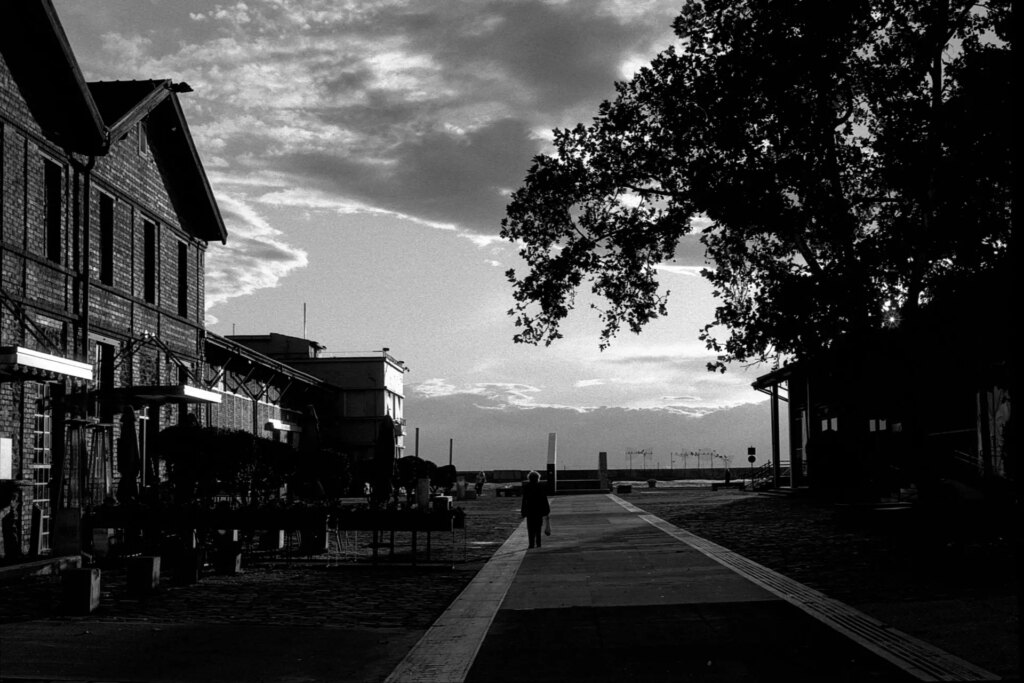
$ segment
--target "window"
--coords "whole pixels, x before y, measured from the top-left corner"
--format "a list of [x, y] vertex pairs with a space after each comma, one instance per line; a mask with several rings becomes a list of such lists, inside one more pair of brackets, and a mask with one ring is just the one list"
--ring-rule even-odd
[[96, 360], [98, 384], [97, 388], [97, 408], [96, 412], [102, 423], [112, 423], [114, 419], [114, 407], [110, 400], [105, 400], [105, 395], [114, 389], [115, 379], [115, 345], [107, 343], [96, 342]]
[[144, 223], [144, 300], [148, 303], [152, 304], [156, 303], [157, 259], [157, 229], [155, 223], [147, 220]]
[[50, 550], [50, 501], [52, 411], [50, 407], [49, 385], [37, 382], [36, 387], [39, 400], [35, 401], [36, 406], [33, 423], [32, 444], [32, 460], [29, 467], [32, 471], [32, 492], [34, 504], [40, 511], [39, 548], [42, 553]]
[[114, 281], [113, 271], [114, 267], [114, 201], [112, 197], [101, 193], [99, 205], [100, 237], [100, 282], [107, 285], [112, 285]]
[[138, 129], [139, 151], [139, 155], [145, 155], [149, 152], [147, 125], [145, 121], [139, 121], [137, 125]]
[[63, 212], [62, 201], [63, 179], [63, 170], [61, 166], [49, 160], [44, 160], [44, 174], [45, 252], [46, 258], [60, 264], [62, 256], [62, 216]]
[[178, 314], [183, 317], [187, 317], [188, 313], [188, 248], [187, 244], [179, 242], [178, 247]]

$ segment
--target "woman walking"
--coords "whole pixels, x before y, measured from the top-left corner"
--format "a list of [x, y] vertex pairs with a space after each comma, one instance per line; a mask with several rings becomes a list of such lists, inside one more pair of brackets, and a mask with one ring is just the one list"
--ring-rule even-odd
[[521, 511], [521, 516], [526, 518], [529, 542], [529, 548], [541, 547], [541, 532], [545, 519], [550, 513], [550, 506], [543, 487], [540, 483], [540, 476], [538, 472], [532, 471], [528, 474], [527, 481], [523, 488]]

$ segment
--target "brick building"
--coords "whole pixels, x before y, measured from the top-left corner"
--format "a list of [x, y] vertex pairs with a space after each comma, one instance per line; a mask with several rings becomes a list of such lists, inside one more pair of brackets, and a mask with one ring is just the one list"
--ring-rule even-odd
[[154, 492], [145, 488], [165, 477], [158, 458], [160, 431], [188, 420], [205, 426], [243, 431], [292, 445], [327, 447], [356, 461], [372, 459], [383, 435], [395, 428], [395, 456], [404, 454], [403, 375], [408, 369], [386, 351], [372, 356], [325, 357], [316, 342], [279, 335], [227, 338], [205, 330], [204, 256], [209, 243], [226, 242], [226, 230], [178, 100], [190, 87], [166, 79], [86, 83], [50, 0], [25, 0], [5, 7], [0, 27], [0, 395], [0, 511], [4, 531], [0, 562], [43, 556], [76, 555], [82, 550], [81, 513], [111, 498], [123, 503]]
[[[83, 507], [112, 492], [114, 454], [123, 437], [121, 420], [139, 420], [137, 443], [144, 445], [154, 431], [221, 397], [201, 387], [205, 349], [204, 308], [204, 256], [209, 242], [226, 241], [226, 231], [177, 98], [190, 88], [166, 79], [86, 84], [50, 0], [26, 0], [5, 5], [0, 35], [0, 315], [0, 477], [15, 494], [13, 507], [4, 520], [6, 556], [45, 554], [51, 548], [50, 517], [61, 507]], [[82, 477], [86, 452], [94, 459], [89, 482]]]
[[226, 429], [247, 431], [262, 437], [288, 443], [297, 448], [300, 444], [307, 406], [320, 404], [334, 395], [335, 390], [322, 379], [255, 350], [233, 339], [208, 332], [206, 342], [204, 386], [220, 395], [222, 401], [201, 407], [202, 424]]

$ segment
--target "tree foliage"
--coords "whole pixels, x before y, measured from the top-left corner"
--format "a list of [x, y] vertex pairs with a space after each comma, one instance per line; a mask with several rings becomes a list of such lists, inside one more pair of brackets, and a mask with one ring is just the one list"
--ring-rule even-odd
[[707, 265], [701, 273], [713, 284], [718, 303], [715, 316], [698, 334], [720, 359], [712, 370], [730, 361], [766, 361], [815, 353], [844, 335], [883, 327], [913, 316], [945, 282], [1002, 267], [1010, 245], [1012, 105], [1009, 0], [978, 3], [959, 0], [854, 0], [840, 3], [809, 0], [710, 0], [686, 3], [673, 25], [678, 41], [627, 82], [616, 84], [617, 98], [603, 103], [591, 125], [555, 131], [553, 154], [536, 156], [521, 188], [515, 191], [502, 224], [502, 237], [518, 244], [528, 272], [507, 271], [514, 290], [517, 342], [551, 344], [585, 282], [601, 301], [602, 349], [624, 326], [635, 332], [667, 311], [668, 293], [658, 288], [657, 265], [672, 261], [680, 242], [699, 217]]

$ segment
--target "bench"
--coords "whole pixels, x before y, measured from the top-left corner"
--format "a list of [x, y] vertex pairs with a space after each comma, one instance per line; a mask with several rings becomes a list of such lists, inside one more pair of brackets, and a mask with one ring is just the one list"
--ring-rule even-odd
[[506, 485], [508, 486], [498, 487], [495, 490], [495, 496], [497, 497], [506, 496], [504, 497], [521, 496], [522, 494], [522, 486]]
[[720, 488], [733, 488], [739, 490], [745, 490], [745, 482], [741, 481], [733, 481], [731, 482], [712, 482], [711, 487], [712, 491], [716, 491]]

